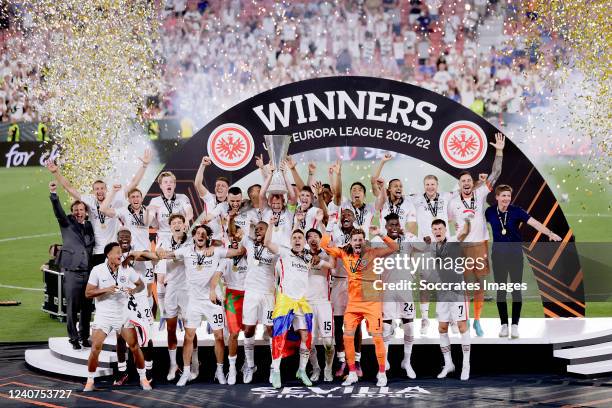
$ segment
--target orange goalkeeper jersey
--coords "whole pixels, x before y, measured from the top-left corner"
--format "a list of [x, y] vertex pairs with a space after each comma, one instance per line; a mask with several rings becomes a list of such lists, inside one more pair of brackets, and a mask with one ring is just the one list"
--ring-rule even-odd
[[374, 281], [381, 279], [381, 275], [374, 273], [373, 269], [376, 258], [384, 258], [398, 250], [398, 244], [392, 239], [386, 236], [382, 239], [388, 246], [375, 248], [371, 247], [365, 247], [362, 251], [362, 257], [347, 253], [343, 248], [330, 246], [331, 237], [325, 233], [321, 242], [321, 246], [329, 255], [341, 260], [343, 263], [348, 275], [348, 303], [371, 302], [381, 302], [382, 291], [374, 289]]

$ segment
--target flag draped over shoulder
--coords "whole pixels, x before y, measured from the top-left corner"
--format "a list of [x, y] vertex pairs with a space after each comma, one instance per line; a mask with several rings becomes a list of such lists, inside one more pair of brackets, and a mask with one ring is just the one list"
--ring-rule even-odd
[[295, 311], [300, 309], [304, 314], [308, 333], [307, 346], [310, 350], [312, 341], [312, 331], [313, 313], [312, 309], [304, 297], [298, 300], [293, 299], [280, 292], [277, 296], [273, 316], [272, 358], [274, 359], [287, 357], [295, 353], [299, 348], [301, 342], [300, 335], [293, 329], [292, 325], [295, 315]]

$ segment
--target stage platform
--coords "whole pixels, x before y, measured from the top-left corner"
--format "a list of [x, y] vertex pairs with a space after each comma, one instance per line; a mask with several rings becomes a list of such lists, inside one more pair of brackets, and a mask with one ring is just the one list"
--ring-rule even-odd
[[[487, 318], [481, 320], [484, 336], [478, 338], [471, 329], [473, 349], [472, 358], [472, 366], [478, 365], [479, 349], [488, 351], [479, 353], [483, 359], [498, 354], [503, 354], [507, 357], [514, 354], [526, 359], [535, 358], [544, 366], [555, 360], [557, 366], [566, 367], [568, 373], [586, 376], [598, 375], [612, 372], [612, 318], [577, 318], [565, 319], [525, 318], [520, 321], [520, 339], [499, 338], [499, 319]], [[87, 377], [86, 364], [90, 349], [73, 350], [67, 338], [49, 338], [48, 348], [26, 350], [25, 359], [30, 366], [42, 371], [75, 377]], [[413, 353], [413, 358], [422, 351], [439, 354], [438, 343], [437, 322], [432, 318], [428, 335], [422, 336], [419, 330], [421, 323], [418, 318], [415, 322], [415, 347]], [[115, 336], [109, 336], [102, 351], [97, 376], [101, 377], [111, 375], [117, 360], [114, 350], [116, 341]], [[198, 346], [211, 352], [214, 342], [213, 335], [208, 333], [205, 324], [197, 330]], [[161, 352], [166, 348], [166, 331], [158, 329], [159, 325], [157, 321], [152, 338], [154, 346], [167, 361], [167, 355]], [[401, 359], [401, 346], [403, 342], [403, 329], [396, 327], [392, 344], [391, 357], [397, 356]], [[263, 327], [259, 326], [256, 331], [256, 345], [260, 352], [266, 352], [269, 340], [264, 337]], [[451, 344], [460, 344], [460, 335], [450, 332]], [[373, 343], [371, 338], [364, 329], [363, 344], [367, 346]], [[183, 344], [183, 331], [177, 334], [179, 347]], [[538, 363], [533, 361], [526, 362], [526, 366]], [[243, 334], [239, 339], [239, 344], [242, 345]]]

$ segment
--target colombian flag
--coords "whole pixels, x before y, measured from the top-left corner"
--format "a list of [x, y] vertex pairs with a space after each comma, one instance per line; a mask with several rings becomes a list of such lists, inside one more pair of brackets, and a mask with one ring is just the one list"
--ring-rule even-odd
[[292, 355], [299, 348], [301, 341], [299, 334], [293, 329], [292, 324], [295, 315], [295, 311], [300, 309], [304, 314], [308, 333], [307, 348], [311, 349], [312, 335], [313, 311], [304, 297], [298, 300], [293, 299], [280, 292], [277, 296], [273, 316], [272, 358], [274, 359], [287, 357]]

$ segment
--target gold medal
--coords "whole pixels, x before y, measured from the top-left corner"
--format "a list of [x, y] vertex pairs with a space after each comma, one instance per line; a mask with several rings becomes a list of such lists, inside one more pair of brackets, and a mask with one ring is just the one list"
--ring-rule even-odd
[[507, 232], [505, 228], [501, 230], [501, 234], [504, 235], [506, 235], [506, 231]]
[[232, 270], [234, 271], [232, 272], [236, 272], [238, 271], [238, 267], [237, 265], [233, 265]]
[[100, 224], [101, 229], [106, 229], [107, 228], [106, 224], [102, 224], [104, 223]]
[[255, 266], [258, 266], [260, 262], [259, 260], [255, 259], [254, 262], [253, 262]]
[[274, 227], [274, 232], [278, 232], [280, 228], [277, 226]]
[[203, 265], [197, 265], [197, 268], [196, 268], [198, 271], [202, 271], [204, 269]]

